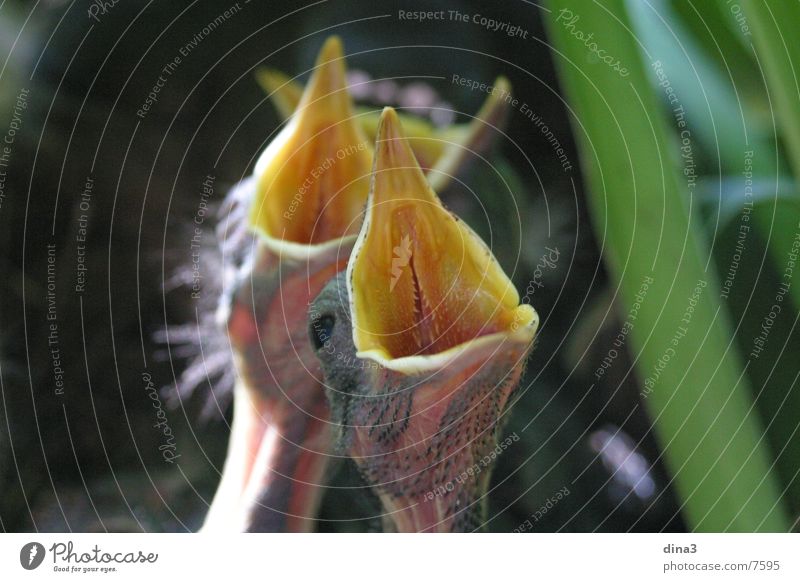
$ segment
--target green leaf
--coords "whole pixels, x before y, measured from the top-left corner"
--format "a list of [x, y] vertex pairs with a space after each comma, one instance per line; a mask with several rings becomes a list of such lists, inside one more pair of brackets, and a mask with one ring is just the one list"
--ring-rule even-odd
[[719, 285], [696, 213], [695, 143], [685, 117], [670, 115], [688, 141], [678, 142], [669, 135], [661, 107], [662, 95], [653, 94], [623, 0], [609, 0], [605, 2], [550, 0], [551, 13], [543, 15], [555, 48], [554, 58], [574, 115], [573, 122], [588, 183], [596, 235], [626, 308], [640, 304], [631, 335], [637, 374], [644, 388], [642, 394], [679, 493], [687, 522], [695, 531], [787, 531], [790, 527], [761, 425], [756, 414], [741, 359], [735, 349], [729, 321], [719, 299]]
[[797, 41], [796, 35], [800, 29], [800, 4], [795, 0], [783, 0], [768, 2], [764, 0], [743, 0], [742, 5], [745, 9], [745, 14], [752, 27], [752, 32], [758, 57], [758, 62], [765, 72], [772, 103], [776, 110], [783, 137], [786, 143], [795, 177], [800, 176], [800, 45]]

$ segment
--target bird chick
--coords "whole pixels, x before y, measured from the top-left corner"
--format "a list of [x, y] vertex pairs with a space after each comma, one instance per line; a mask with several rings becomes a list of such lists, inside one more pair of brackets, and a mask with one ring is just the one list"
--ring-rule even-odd
[[[342, 42], [333, 36], [322, 47], [313, 74], [305, 88], [292, 94], [298, 98], [285, 125], [260, 156], [252, 178], [236, 190], [246, 205], [249, 227], [254, 234], [251, 254], [226, 291], [219, 311], [236, 363], [237, 379], [234, 391], [234, 417], [225, 468], [204, 527], [208, 531], [306, 531], [312, 528], [325, 485], [331, 439], [327, 405], [318, 362], [306, 340], [306, 308], [328, 280], [345, 267], [362, 221], [374, 151], [359, 114], [355, 112], [347, 87]], [[487, 146], [491, 129], [501, 122], [507, 103], [491, 95], [474, 120], [451, 135], [440, 133], [420, 137], [420, 144], [436, 144], [431, 178], [444, 185], [469, 151]]]
[[360, 216], [368, 190], [368, 175], [372, 160], [372, 148], [353, 117], [351, 98], [347, 91], [342, 43], [333, 36], [322, 46], [315, 70], [293, 117], [263, 152], [256, 165], [249, 198], [249, 224], [255, 234], [252, 252], [221, 301], [219, 316], [227, 330], [237, 369], [234, 397], [234, 416], [226, 462], [218, 489], [204, 525], [204, 531], [307, 531], [312, 528], [325, 485], [331, 438], [327, 407], [318, 363], [307, 343], [305, 315], [307, 305], [329, 279], [345, 266], [360, 223]]
[[375, 488], [389, 519], [398, 531], [474, 531], [482, 525], [493, 451], [538, 326], [538, 314], [528, 305], [520, 305], [518, 293], [485, 244], [468, 226], [446, 210], [430, 187], [403, 132], [396, 112], [386, 107], [378, 131], [371, 188], [363, 225], [346, 270], [327, 285], [309, 309], [309, 331], [312, 345], [321, 362], [334, 421], [339, 425], [338, 443], [341, 450], [353, 458], [368, 483]]

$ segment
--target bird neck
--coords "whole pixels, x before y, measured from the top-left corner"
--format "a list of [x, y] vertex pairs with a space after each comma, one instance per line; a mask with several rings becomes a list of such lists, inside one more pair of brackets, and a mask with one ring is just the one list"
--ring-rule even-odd
[[329, 414], [318, 361], [308, 346], [306, 315], [309, 303], [327, 281], [343, 268], [343, 259], [333, 252], [309, 253], [305, 260], [275, 255], [274, 251], [260, 243], [250, 260], [241, 270], [221, 309], [234, 354], [238, 378], [234, 396], [234, 417], [226, 462], [221, 481], [203, 530], [232, 531], [308, 531], [313, 527], [323, 491], [332, 438], [329, 423]]
[[331, 456], [327, 452], [332, 437], [324, 400], [317, 407], [300, 413], [287, 414], [285, 407], [256, 399], [241, 386], [237, 386], [234, 415], [228, 452], [220, 484], [203, 527], [203, 531], [222, 532], [259, 531], [264, 532], [306, 532], [312, 530], [325, 487], [325, 477]]
[[433, 375], [423, 378], [401, 375], [389, 370], [373, 371], [367, 386], [383, 386], [382, 392], [353, 396], [349, 418], [352, 423], [347, 444], [366, 481], [375, 487], [386, 511], [400, 532], [421, 531], [476, 531], [483, 523], [486, 494], [495, 460], [512, 443], [509, 439], [499, 442], [498, 436], [507, 402], [519, 379], [519, 369], [487, 365], [468, 366], [456, 373]]
[[327, 470], [331, 456], [327, 453], [332, 437], [331, 426], [327, 419], [327, 406], [320, 400], [315, 409], [279, 415], [267, 426], [265, 438], [259, 450], [251, 478], [242, 496], [248, 508], [245, 526], [245, 531], [264, 532], [312, 532], [325, 488]]

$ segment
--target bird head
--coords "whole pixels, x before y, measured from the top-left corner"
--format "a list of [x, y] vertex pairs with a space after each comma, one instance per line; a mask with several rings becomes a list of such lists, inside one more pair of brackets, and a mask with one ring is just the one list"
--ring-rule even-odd
[[254, 235], [252, 252], [225, 293], [218, 311], [232, 348], [237, 370], [234, 405], [234, 419], [222, 480], [206, 521], [206, 530], [306, 530], [311, 526], [323, 491], [330, 444], [327, 402], [320, 381], [319, 363], [307, 344], [305, 313], [308, 305], [328, 280], [345, 267], [359, 227], [368, 189], [368, 178], [373, 156], [372, 148], [353, 115], [352, 102], [347, 89], [341, 40], [333, 36], [324, 43], [311, 78], [302, 94], [297, 109], [260, 156], [252, 178], [238, 195], [248, 207], [249, 226]]
[[538, 325], [538, 314], [528, 305], [520, 305], [519, 294], [486, 245], [468, 226], [446, 210], [430, 187], [403, 132], [399, 118], [392, 108], [385, 108], [379, 125], [371, 187], [363, 224], [346, 270], [325, 287], [308, 312], [311, 344], [321, 362], [334, 419], [339, 425], [339, 446], [354, 459], [368, 483], [375, 487], [387, 513], [400, 531], [448, 531], [478, 529], [498, 434], [520, 377]]

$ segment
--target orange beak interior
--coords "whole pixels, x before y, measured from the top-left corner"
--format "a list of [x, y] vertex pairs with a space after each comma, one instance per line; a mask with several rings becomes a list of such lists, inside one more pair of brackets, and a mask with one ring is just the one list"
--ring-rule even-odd
[[486, 335], [512, 331], [535, 321], [535, 312], [529, 305], [519, 305], [519, 295], [491, 252], [472, 230], [446, 209], [430, 187], [403, 132], [398, 116], [392, 108], [386, 108], [382, 116], [377, 138], [373, 180], [364, 225], [353, 252], [348, 274], [355, 343], [360, 356], [371, 355], [380, 360], [433, 355]]
[[286, 125], [265, 150], [256, 166], [258, 193], [251, 212], [251, 224], [263, 234], [274, 239], [309, 245], [321, 243], [357, 233], [360, 223], [358, 219], [367, 196], [373, 154], [363, 130], [353, 117], [353, 105], [347, 89], [342, 43], [338, 37], [331, 37], [321, 49], [314, 72], [304, 91], [297, 109]]

